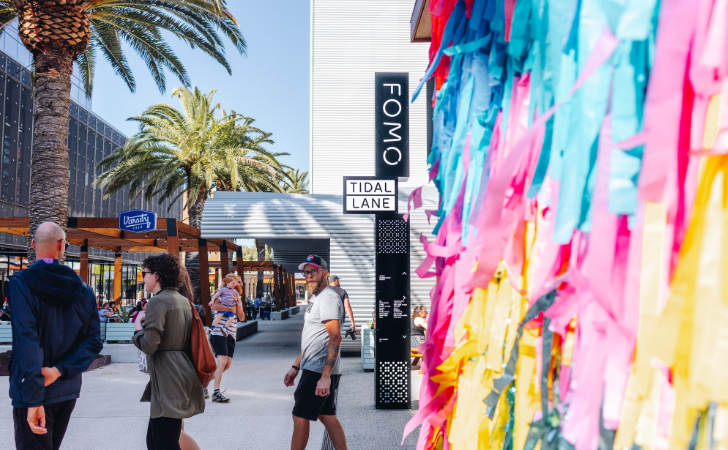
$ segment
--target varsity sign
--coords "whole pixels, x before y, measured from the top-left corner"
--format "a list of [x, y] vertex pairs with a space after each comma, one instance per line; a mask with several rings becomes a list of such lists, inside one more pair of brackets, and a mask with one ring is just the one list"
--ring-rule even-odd
[[136, 233], [152, 231], [156, 229], [157, 215], [152, 212], [141, 210], [131, 210], [127, 211], [124, 211], [119, 214], [119, 229], [123, 231], [134, 232]]
[[377, 176], [409, 178], [409, 100], [408, 89], [409, 73], [375, 73], [375, 128], [376, 132], [375, 153], [375, 167]]
[[344, 214], [369, 214], [379, 212], [386, 212], [397, 213], [397, 179], [387, 179], [375, 177], [344, 177]]

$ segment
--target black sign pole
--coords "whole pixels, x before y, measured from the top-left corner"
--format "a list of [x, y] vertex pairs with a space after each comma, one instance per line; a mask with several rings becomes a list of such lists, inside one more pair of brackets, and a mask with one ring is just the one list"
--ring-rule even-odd
[[[410, 227], [401, 214], [377, 212], [375, 218], [376, 325], [375, 330], [375, 401], [377, 409], [411, 409], [410, 278]], [[376, 177], [409, 177], [409, 73], [375, 73], [375, 128], [376, 132], [375, 161]]]

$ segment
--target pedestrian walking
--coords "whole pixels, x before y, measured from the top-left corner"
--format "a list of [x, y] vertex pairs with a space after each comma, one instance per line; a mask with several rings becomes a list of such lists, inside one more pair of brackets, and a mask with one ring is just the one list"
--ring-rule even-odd
[[327, 262], [317, 255], [309, 255], [304, 263], [299, 264], [299, 270], [303, 271], [306, 281], [306, 288], [310, 296], [304, 320], [304, 326], [302, 334], [302, 350], [294, 364], [284, 378], [284, 385], [292, 387], [297, 376], [301, 371], [301, 378], [294, 394], [295, 405], [292, 412], [294, 425], [291, 450], [305, 450], [309, 438], [310, 422], [319, 420], [323, 423], [336, 450], [347, 450], [347, 445], [344, 430], [336, 416], [338, 387], [341, 374], [340, 360], [341, 328], [344, 318], [344, 308], [339, 295], [327, 284]]
[[[235, 298], [235, 306], [233, 307], [223, 305], [219, 298], [215, 298], [212, 309], [219, 313], [222, 312], [230, 312], [234, 314], [228, 317], [223, 315], [217, 324], [210, 333], [210, 343], [217, 357], [217, 368], [214, 375], [212, 402], [229, 403], [230, 399], [224, 396], [220, 389], [222, 377], [223, 373], [231, 367], [232, 361], [236, 346], [237, 324], [239, 320], [245, 321], [245, 316], [240, 295]], [[234, 275], [237, 279], [237, 283], [242, 284], [239, 277]], [[207, 389], [205, 398], [208, 398]]]
[[[204, 318], [204, 308], [195, 302], [189, 274], [184, 266], [180, 266], [180, 282], [178, 292], [189, 301], [198, 312], [199, 316]], [[184, 419], [182, 420], [180, 438], [179, 442], [181, 450], [200, 450], [199, 446], [191, 436], [185, 432], [184, 423]], [[202, 310], [202, 314], [199, 314], [200, 310]]]
[[259, 310], [263, 305], [262, 300], [260, 297], [256, 297], [256, 298], [253, 304], [254, 318], [255, 319], [260, 311]]
[[347, 329], [346, 336], [351, 336], [352, 340], [356, 340], [356, 328], [354, 315], [351, 307], [349, 297], [347, 291], [341, 288], [340, 283], [340, 278], [336, 275], [329, 275], [328, 280], [329, 286], [338, 294], [344, 305], [345, 310], [349, 318], [350, 322], [350, 327], [348, 331]]
[[37, 259], [33, 265], [12, 277], [9, 282], [9, 305], [12, 316], [13, 349], [11, 358], [9, 384], [12, 402], [16, 449], [28, 450], [59, 449], [82, 385], [82, 374], [97, 357], [103, 346], [100, 337], [100, 321], [94, 292], [71, 268], [59, 263], [63, 259], [67, 243], [64, 231], [55, 223], [45, 222], [36, 229], [32, 243]]
[[179, 450], [182, 420], [204, 412], [205, 404], [202, 384], [191, 361], [191, 328], [193, 316], [188, 300], [177, 291], [182, 279], [181, 266], [178, 258], [169, 254], [146, 257], [142, 264], [145, 291], [154, 295], [148, 302], [143, 325], [137, 320], [132, 340], [135, 345], [146, 354], [150, 379], [142, 397], [141, 402], [151, 402], [146, 441], [148, 450], [174, 449]]

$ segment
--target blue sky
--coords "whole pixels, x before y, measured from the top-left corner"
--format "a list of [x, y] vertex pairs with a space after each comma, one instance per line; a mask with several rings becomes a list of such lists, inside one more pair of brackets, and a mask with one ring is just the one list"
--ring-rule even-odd
[[[224, 108], [255, 118], [258, 127], [273, 134], [274, 145], [269, 147], [274, 151], [291, 153], [281, 161], [295, 168], [307, 171], [309, 166], [310, 14], [310, 0], [230, 0], [228, 4], [238, 21], [248, 46], [247, 56], [241, 56], [226, 42], [227, 56], [232, 68], [232, 76], [228, 75], [225, 69], [202, 52], [193, 50], [173, 38], [169, 41], [187, 69], [192, 83], [205, 92], [216, 89], [215, 99]], [[93, 98], [93, 111], [129, 137], [136, 132], [137, 125], [125, 119], [139, 114], [151, 104], [166, 102], [178, 108], [179, 103], [168, 94], [181, 83], [168, 73], [166, 94], [160, 94], [144, 64], [132, 51], [127, 52], [137, 84], [137, 93], [131, 94], [126, 86], [105, 61], [98, 61]]]

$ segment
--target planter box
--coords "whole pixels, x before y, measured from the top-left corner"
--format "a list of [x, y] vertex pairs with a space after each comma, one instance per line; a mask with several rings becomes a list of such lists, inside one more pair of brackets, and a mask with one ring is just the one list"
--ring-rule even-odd
[[282, 310], [280, 311], [275, 311], [271, 312], [271, 320], [283, 320], [288, 319], [289, 315], [289, 314], [288, 310]]
[[8, 344], [12, 343], [12, 330], [10, 322], [0, 322], [0, 343], [4, 344]]
[[236, 340], [239, 341], [257, 332], [258, 330], [258, 322], [256, 319], [255, 321], [239, 322], [238, 321], [237, 328]]
[[134, 323], [106, 323], [106, 331], [105, 333], [107, 342], [131, 342], [134, 331]]
[[300, 311], [300, 306], [296, 306], [291, 308], [290, 309], [291, 315], [294, 315], [299, 313]]
[[111, 356], [109, 355], [99, 355], [99, 357], [93, 361], [89, 368], [85, 371], [87, 372], [110, 364], [111, 362]]
[[362, 331], [362, 339], [361, 356], [362, 366], [365, 371], [373, 371], [375, 367], [375, 356], [374, 352], [375, 348], [375, 334], [373, 329], [363, 328]]

